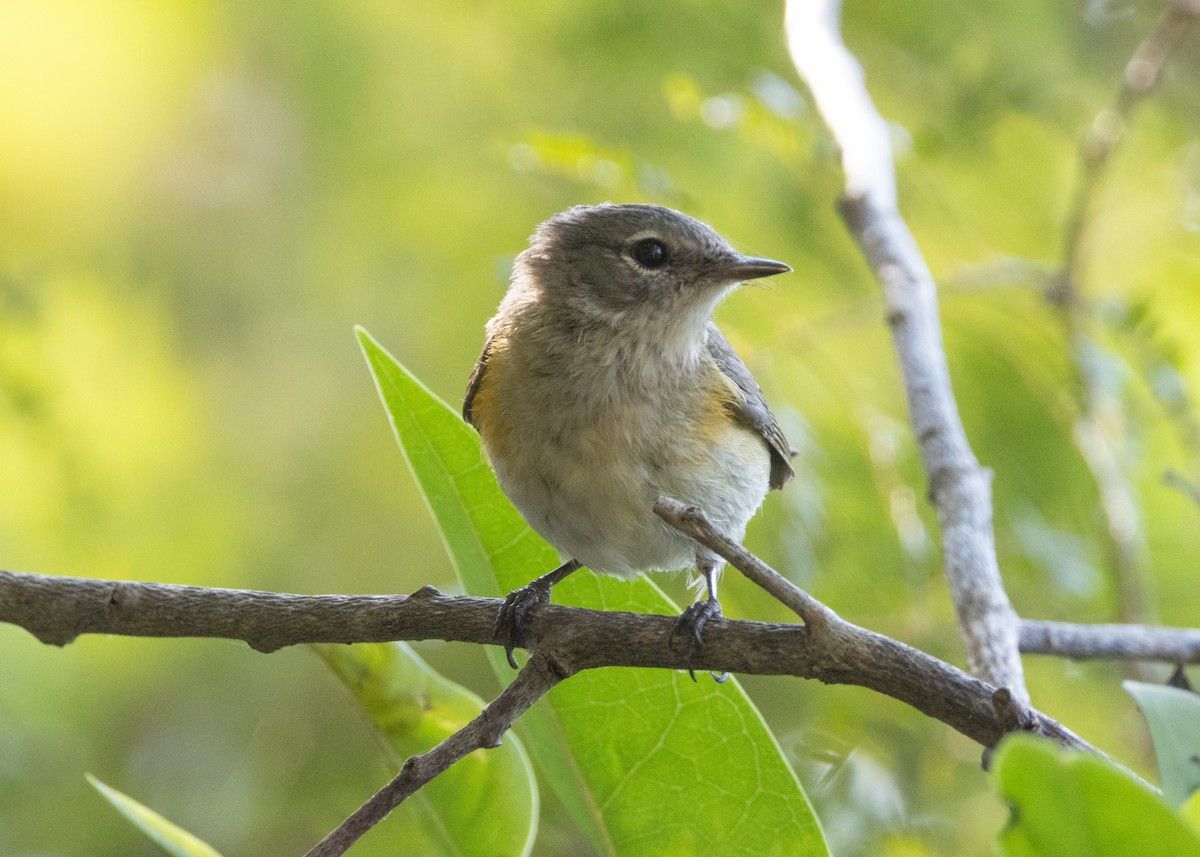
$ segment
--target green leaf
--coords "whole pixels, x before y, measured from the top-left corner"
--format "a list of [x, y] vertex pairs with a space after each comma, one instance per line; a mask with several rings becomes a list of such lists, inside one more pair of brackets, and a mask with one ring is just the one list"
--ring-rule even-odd
[[[540, 770], [599, 853], [617, 855], [719, 853], [723, 855], [826, 855], [827, 848], [812, 809], [772, 734], [738, 683], [691, 682], [686, 674], [662, 670], [610, 669], [583, 672], [558, 686], [520, 721]], [[553, 568], [560, 561], [555, 551], [529, 528], [501, 492], [481, 452], [477, 433], [401, 366], [361, 328], [359, 340], [404, 453], [443, 536], [456, 569], [468, 592], [496, 597]], [[594, 608], [674, 615], [679, 611], [645, 576], [631, 582], [579, 572], [555, 588], [556, 602]], [[513, 676], [499, 648], [491, 647], [488, 655], [502, 682]]]
[[180, 828], [129, 796], [105, 784], [90, 774], [86, 774], [88, 781], [115, 808], [156, 844], [173, 857], [222, 857], [217, 851], [188, 832]]
[[1044, 740], [1025, 735], [1014, 735], [1005, 740], [995, 758], [995, 776], [1004, 799], [1011, 805], [1010, 825], [1001, 833], [1002, 848], [1009, 857], [1152, 857], [1193, 857], [1200, 854], [1200, 839], [1159, 797], [1108, 762], [1092, 755], [1062, 750]]
[[1164, 797], [1173, 806], [1181, 806], [1200, 786], [1200, 695], [1175, 687], [1130, 681], [1124, 681], [1124, 687], [1135, 699], [1149, 726], [1156, 754]]
[[1188, 824], [1197, 835], [1200, 835], [1200, 791], [1197, 791], [1180, 807], [1179, 812], [1180, 817]]
[[[430, 782], [410, 801], [429, 836], [444, 854], [459, 857], [487, 857], [529, 854], [536, 834], [538, 817], [538, 796], [534, 773], [520, 739], [510, 734], [499, 748], [476, 751]], [[405, 643], [354, 645], [319, 644], [312, 647], [348, 688], [391, 752], [396, 768], [409, 756], [423, 753], [474, 719], [485, 705], [478, 697], [434, 671]]]

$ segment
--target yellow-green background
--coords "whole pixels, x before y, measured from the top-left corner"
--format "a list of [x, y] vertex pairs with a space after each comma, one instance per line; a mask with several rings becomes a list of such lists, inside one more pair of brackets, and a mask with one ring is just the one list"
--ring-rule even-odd
[[[797, 272], [733, 296], [718, 314], [801, 452], [799, 480], [770, 501], [748, 535], [751, 547], [850, 619], [960, 662], [933, 524], [877, 293], [830, 205], [840, 182], [835, 155], [783, 50], [781, 5], [728, 2], [147, 2], [143, 0], [3, 0], [0, 4], [0, 567], [23, 571], [310, 592], [399, 592], [456, 585], [434, 528], [406, 472], [350, 330], [360, 322], [446, 400], [458, 400], [514, 256], [537, 221], [575, 202], [650, 200], [675, 205], [710, 222], [743, 250], [789, 261]], [[1076, 393], [1060, 329], [1029, 266], [1058, 259], [1079, 131], [1113, 97], [1124, 63], [1160, 8], [1158, 3], [907, 2], [848, 4], [845, 29], [882, 111], [894, 122], [903, 206], [943, 290], [946, 343], [967, 430], [983, 463], [994, 468], [999, 559], [1017, 609], [1028, 617], [1102, 621], [1115, 614], [1096, 490], [1071, 438]], [[262, 656], [231, 642], [85, 638], [60, 651], [0, 626], [0, 854], [150, 855], [157, 852], [89, 789], [85, 770], [138, 798], [231, 855], [299, 854], [390, 775], [360, 716], [318, 659], [303, 650]], [[1126, 405], [1130, 431], [1120, 450], [1138, 496], [1158, 619], [1197, 626], [1200, 508], [1160, 480], [1167, 467], [1197, 478], [1197, 433], [1187, 392], [1200, 378], [1200, 43], [1194, 34], [1171, 63], [1161, 91], [1139, 111], [1103, 190], [1085, 276], [1097, 306], [1097, 371]], [[868, 692], [778, 679], [746, 680], [815, 801], [837, 854], [986, 854], [1006, 813], [978, 768], [978, 748], [940, 725]], [[1113, 667], [1027, 660], [1036, 704], [1144, 773], [1153, 773], [1141, 723]], [[478, 649], [430, 643], [417, 649], [445, 673], [489, 697], [497, 686]], [[545, 789], [537, 855], [575, 855], [586, 847]], [[728, 579], [723, 599], [728, 616], [786, 620], [785, 612], [741, 580]], [[418, 828], [399, 812], [361, 853], [423, 853]]]

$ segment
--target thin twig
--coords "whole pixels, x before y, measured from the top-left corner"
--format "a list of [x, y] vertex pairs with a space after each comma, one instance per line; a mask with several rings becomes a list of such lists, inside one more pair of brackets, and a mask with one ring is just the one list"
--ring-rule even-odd
[[[1016, 697], [1007, 687], [993, 688], [947, 664], [895, 640], [849, 623], [719, 532], [700, 510], [669, 497], [661, 497], [654, 508], [658, 516], [727, 560], [733, 566], [797, 612], [802, 609], [816, 619], [805, 626], [810, 632], [808, 648], [819, 651], [825, 670], [813, 676], [827, 683], [836, 683], [839, 669], [856, 676], [850, 683], [866, 687], [908, 703], [929, 716], [943, 720], [941, 704], [953, 700], [987, 721], [989, 729], [996, 729], [997, 741], [984, 741], [983, 766], [988, 768], [999, 737], [1015, 731], [1029, 732], [1048, 739], [1066, 748], [1088, 752], [1105, 759], [1153, 792], [1154, 787], [1061, 724]], [[874, 669], [879, 664], [904, 665], [895, 673]], [[983, 716], [980, 706], [987, 706], [987, 717]]]
[[842, 42], [839, 31], [840, 4], [835, 0], [788, 0], [786, 26], [791, 56], [840, 148], [846, 186], [839, 210], [884, 291], [887, 315], [903, 376], [910, 415], [940, 525], [947, 575], [971, 672], [999, 686], [1009, 688], [1018, 702], [1029, 702], [1017, 643], [1019, 620], [1004, 590], [995, 553], [990, 477], [979, 465], [964, 432], [952, 389], [942, 341], [935, 282], [896, 205], [896, 188], [888, 126], [877, 112], [864, 86], [862, 70]]
[[655, 513], [674, 528], [684, 533], [720, 555], [796, 614], [810, 627], [827, 625], [838, 618], [832, 610], [806, 593], [737, 543], [715, 530], [698, 508], [687, 505], [672, 497], [661, 496], [654, 506]]
[[509, 686], [472, 721], [424, 754], [412, 756], [405, 762], [397, 776], [311, 849], [304, 857], [339, 857], [364, 834], [381, 821], [401, 803], [438, 775], [475, 750], [495, 748], [500, 745], [502, 736], [522, 714], [567, 676], [551, 660], [534, 655]]
[[1200, 630], [1140, 625], [1087, 625], [1059, 622], [1024, 620], [1021, 626], [1020, 640], [1022, 653], [1042, 654], [1074, 659], [1086, 659], [1160, 661], [1175, 663], [1200, 663]]
[[[718, 531], [700, 510], [664, 496], [654, 506], [659, 517], [713, 551], [805, 619], [810, 653], [818, 652], [821, 669], [814, 677], [829, 683], [850, 683], [867, 687], [907, 703], [930, 716], [944, 721], [944, 704], [949, 703], [957, 710], [971, 710], [971, 716], [985, 720], [998, 738], [1018, 729], [1043, 735], [1069, 748], [1100, 752], [1058, 722], [1021, 702], [1007, 689], [992, 687], [933, 657], [900, 642], [849, 623]], [[880, 663], [888, 663], [893, 668], [878, 670]], [[995, 742], [983, 741], [984, 747], [991, 748]]]

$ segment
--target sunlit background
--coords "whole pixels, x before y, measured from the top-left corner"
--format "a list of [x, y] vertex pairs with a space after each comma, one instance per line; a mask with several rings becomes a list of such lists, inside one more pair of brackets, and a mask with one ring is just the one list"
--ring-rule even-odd
[[[732, 296], [718, 317], [764, 388], [800, 455], [800, 479], [770, 500], [748, 535], [750, 546], [849, 619], [962, 663], [932, 518], [877, 291], [832, 207], [840, 180], [835, 152], [785, 54], [781, 5], [725, 2], [150, 2], [146, 0], [3, 0], [0, 4], [0, 568], [44, 573], [317, 593], [409, 592], [426, 583], [454, 592], [453, 572], [394, 441], [351, 332], [361, 323], [444, 399], [457, 404], [513, 260], [536, 223], [572, 203], [660, 201], [705, 219], [745, 251], [787, 260], [796, 272]], [[893, 123], [904, 210], [941, 286], [949, 360], [968, 433], [983, 463], [994, 469], [999, 560], [1017, 610], [1027, 617], [1103, 621], [1120, 615], [1096, 484], [1073, 439], [1080, 393], [1059, 317], [1045, 299], [1046, 272], [1058, 264], [1080, 130], [1114, 98], [1124, 63], [1156, 17], [1160, 3], [849, 2], [844, 27], [880, 108]], [[86, 771], [130, 793], [231, 855], [300, 854], [391, 775], [366, 726], [320, 660], [303, 649], [262, 656], [235, 642], [85, 638], [60, 651], [9, 625], [0, 628], [0, 854], [145, 856], [160, 853], [85, 784]], [[1154, 620], [1197, 626], [1200, 507], [1162, 474], [1200, 480], [1200, 435], [1190, 392], [1200, 381], [1200, 49], [1195, 36], [1173, 58], [1160, 91], [1138, 110], [1101, 193], [1084, 278], [1093, 313], [1087, 364], [1118, 409], [1104, 424], [1136, 497], [1136, 550]], [[864, 690], [752, 677], [745, 682], [813, 798], [837, 855], [987, 854], [1006, 813], [979, 769], [979, 749], [944, 726]], [[1139, 771], [1153, 775], [1142, 725], [1116, 667], [1027, 659], [1034, 702]], [[488, 698], [498, 685], [476, 646], [419, 644], [436, 668]], [[536, 855], [577, 855], [588, 849], [546, 787]], [[353, 853], [424, 854], [421, 829], [401, 810]], [[785, 610], [733, 577], [722, 598], [729, 617], [788, 620]]]

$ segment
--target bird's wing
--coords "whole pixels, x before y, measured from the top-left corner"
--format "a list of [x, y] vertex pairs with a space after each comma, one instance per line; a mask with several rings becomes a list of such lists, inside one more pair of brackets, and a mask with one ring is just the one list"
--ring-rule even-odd
[[770, 477], [769, 484], [772, 489], [780, 489], [795, 475], [790, 460], [795, 454], [768, 406], [762, 391], [748, 369], [716, 325], [710, 322], [707, 329], [707, 349], [723, 374], [731, 381], [739, 394], [738, 398], [728, 405], [735, 419], [761, 436], [768, 446], [771, 458]]
[[472, 407], [475, 397], [479, 389], [486, 370], [492, 347], [492, 338], [488, 337], [481, 353], [470, 375], [465, 395], [462, 413], [466, 422], [479, 428], [473, 419]]

